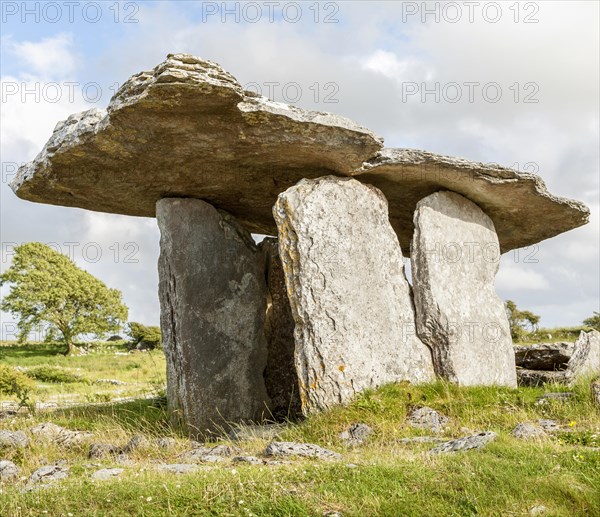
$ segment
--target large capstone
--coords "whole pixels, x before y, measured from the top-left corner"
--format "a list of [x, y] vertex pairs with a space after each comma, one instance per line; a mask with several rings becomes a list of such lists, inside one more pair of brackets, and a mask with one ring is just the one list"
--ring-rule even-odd
[[475, 162], [419, 150], [382, 148], [382, 139], [355, 122], [331, 113], [311, 111], [272, 101], [245, 90], [237, 80], [216, 63], [185, 54], [171, 54], [152, 70], [141, 72], [124, 81], [105, 110], [93, 109], [72, 115], [56, 126], [49, 140], [36, 158], [21, 167], [10, 185], [19, 197], [33, 201], [129, 215], [154, 217], [156, 200], [165, 197], [190, 197], [203, 199], [234, 216], [250, 231], [272, 235], [277, 231], [270, 212], [278, 194], [305, 178], [314, 178], [327, 175], [350, 176], [381, 189], [390, 203], [390, 220], [404, 250], [408, 251], [413, 230], [412, 215], [419, 200], [441, 189], [456, 191], [478, 204], [493, 220], [503, 252], [530, 245], [582, 225], [589, 220], [589, 209], [581, 203], [551, 195], [540, 177], [495, 164]]
[[439, 376], [461, 385], [499, 385], [516, 386], [516, 367], [509, 326], [503, 303], [494, 290], [494, 279], [499, 267], [500, 249], [493, 222], [479, 207], [459, 194], [441, 191], [433, 194], [419, 201], [414, 216], [415, 230], [412, 243], [411, 258], [418, 336], [432, 348], [435, 370]]
[[280, 195], [273, 210], [279, 233], [279, 245], [295, 327], [295, 358], [304, 413], [349, 401], [358, 392], [389, 382], [407, 380], [415, 382], [430, 381], [434, 376], [430, 350], [416, 337], [410, 288], [404, 274], [402, 253], [396, 236], [388, 220], [387, 200], [379, 190], [349, 178], [324, 177], [314, 180], [303, 180]]
[[298, 415], [301, 411], [298, 381], [295, 364], [294, 322], [287, 293], [283, 268], [280, 258], [277, 239], [267, 237], [258, 245], [264, 255], [268, 297], [267, 306], [265, 331], [268, 349], [267, 365], [264, 376], [266, 388], [272, 404], [272, 413], [275, 418], [292, 418]]
[[163, 345], [167, 360], [168, 402], [172, 414], [179, 416], [193, 435], [204, 435], [230, 423], [257, 420], [268, 415], [269, 402], [262, 375], [266, 365], [267, 348], [264, 330], [267, 294], [262, 257], [250, 235], [229, 215], [218, 211], [208, 203], [195, 199], [166, 198], [159, 201], [156, 208], [160, 231], [159, 288]]

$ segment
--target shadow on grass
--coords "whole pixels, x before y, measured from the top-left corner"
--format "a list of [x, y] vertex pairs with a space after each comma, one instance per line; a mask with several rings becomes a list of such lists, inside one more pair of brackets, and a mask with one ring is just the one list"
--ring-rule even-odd
[[133, 433], [140, 433], [148, 435], [162, 436], [176, 434], [180, 434], [172, 425], [169, 419], [166, 406], [162, 398], [154, 399], [140, 399], [129, 401], [112, 403], [104, 405], [83, 405], [60, 409], [53, 412], [50, 418], [54, 422], [67, 427], [91, 431], [116, 427], [124, 428]]
[[7, 359], [9, 358], [14, 360], [32, 358], [52, 357], [57, 356], [63, 356], [65, 349], [65, 345], [61, 343], [45, 343], [41, 343], [11, 344], [4, 344], [0, 345], [0, 360]]

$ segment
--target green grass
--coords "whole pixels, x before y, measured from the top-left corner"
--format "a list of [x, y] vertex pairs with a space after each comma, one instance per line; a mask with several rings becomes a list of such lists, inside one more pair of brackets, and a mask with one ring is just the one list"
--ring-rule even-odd
[[[158, 350], [128, 354], [125, 343], [103, 343], [91, 346], [89, 355], [63, 356], [64, 345], [57, 343], [32, 343], [21, 345], [10, 342], [3, 342], [0, 346], [0, 364], [25, 368], [25, 374], [37, 381], [31, 396], [32, 402], [54, 402], [60, 404], [69, 404], [83, 402], [108, 402], [114, 399], [140, 396], [156, 390], [165, 384], [165, 360], [162, 351]], [[114, 385], [98, 381], [108, 379], [120, 381], [125, 385]], [[11, 399], [0, 396], [0, 404]]]
[[515, 341], [515, 344], [521, 345], [541, 343], [549, 343], [561, 341], [573, 342], [577, 340], [581, 331], [589, 332], [594, 329], [592, 327], [582, 326], [575, 327], [540, 328], [537, 331], [524, 334], [519, 340]]
[[[567, 402], [552, 400], [542, 406], [535, 402], [543, 392], [567, 390], [564, 386], [513, 389], [492, 387], [461, 388], [441, 382], [424, 385], [394, 384], [364, 393], [347, 406], [334, 408], [298, 423], [288, 423], [280, 439], [315, 443], [343, 454], [341, 462], [296, 459], [278, 466], [209, 465], [192, 474], [178, 476], [155, 471], [156, 462], [177, 463], [177, 455], [191, 446], [184, 436], [170, 425], [166, 411], [147, 399], [99, 406], [78, 406], [0, 422], [0, 429], [28, 429], [40, 422], [50, 420], [64, 427], [94, 432], [93, 441], [123, 444], [133, 435], [141, 433], [148, 437], [174, 436], [178, 443], [172, 451], [150, 446], [133, 453], [122, 477], [110, 481], [92, 482], [89, 475], [100, 467], [118, 466], [114, 460], [90, 460], [86, 458], [87, 444], [68, 449], [35, 441], [23, 451], [4, 451], [0, 456], [17, 462], [26, 478], [39, 466], [64, 459], [70, 467], [71, 476], [52, 487], [35, 492], [21, 492], [25, 482], [1, 486], [0, 515], [130, 515], [134, 516], [199, 515], [323, 516], [326, 512], [339, 512], [345, 516], [495, 516], [528, 515], [530, 508], [542, 504], [547, 510], [544, 516], [600, 515], [600, 450], [600, 412], [591, 399], [588, 379], [569, 389], [575, 393]], [[451, 418], [443, 437], [450, 439], [473, 431], [494, 430], [500, 437], [483, 449], [450, 455], [430, 456], [430, 444], [401, 444], [400, 438], [428, 434], [406, 425], [406, 413], [416, 405], [429, 405]], [[130, 366], [147, 357], [159, 362], [158, 353], [117, 356], [110, 354], [65, 358], [45, 355], [43, 361], [54, 358], [62, 368], [79, 368], [84, 375], [127, 379], [148, 365]], [[519, 441], [510, 434], [516, 423], [550, 417], [566, 427], [556, 437], [530, 442]], [[365, 422], [375, 430], [362, 447], [348, 447], [337, 435], [354, 422]], [[246, 454], [260, 455], [268, 442], [258, 439], [235, 444]], [[104, 366], [102, 375], [92, 370]]]

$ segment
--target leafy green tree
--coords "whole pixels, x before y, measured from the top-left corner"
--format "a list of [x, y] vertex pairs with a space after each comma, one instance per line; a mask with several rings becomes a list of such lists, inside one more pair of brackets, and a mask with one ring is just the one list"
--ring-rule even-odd
[[130, 322], [128, 325], [128, 334], [132, 340], [133, 348], [141, 344], [144, 348], [153, 349], [161, 345], [161, 331], [159, 326], [147, 326], [137, 322]]
[[11, 267], [0, 276], [0, 285], [10, 284], [12, 290], [3, 300], [0, 307], [3, 311], [10, 312], [18, 318], [19, 342], [24, 342], [32, 328], [45, 323], [49, 326], [49, 332], [58, 332], [66, 346], [65, 355], [74, 350], [74, 339], [81, 334], [93, 334], [99, 337], [118, 330], [122, 322], [127, 320], [128, 309], [122, 302], [121, 292], [115, 289], [111, 289], [94, 276], [78, 267], [66, 256], [41, 243], [32, 242], [17, 246]]
[[509, 322], [512, 338], [518, 340], [522, 338], [526, 332], [526, 328], [528, 325], [531, 332], [536, 331], [541, 317], [529, 311], [523, 311], [519, 310], [514, 302], [508, 299], [505, 303], [505, 309]]
[[583, 319], [583, 324], [593, 328], [596, 330], [600, 331], [600, 313], [594, 311], [593, 316], [590, 317], [584, 320]]

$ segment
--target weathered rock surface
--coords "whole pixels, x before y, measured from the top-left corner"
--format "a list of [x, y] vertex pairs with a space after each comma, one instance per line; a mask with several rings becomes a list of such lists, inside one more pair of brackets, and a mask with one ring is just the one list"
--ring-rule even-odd
[[313, 178], [330, 174], [352, 176], [383, 191], [390, 202], [390, 219], [404, 249], [408, 250], [413, 229], [412, 217], [417, 201], [441, 189], [455, 190], [479, 205], [493, 219], [503, 251], [527, 246], [586, 223], [590, 212], [583, 204], [551, 195], [539, 177], [492, 164], [485, 164], [408, 149], [381, 149], [382, 140], [350, 120], [328, 113], [308, 111], [268, 100], [245, 91], [235, 78], [215, 63], [185, 54], [174, 54], [152, 70], [134, 75], [113, 96], [106, 111], [95, 109], [73, 115], [57, 125], [48, 143], [32, 162], [20, 168], [11, 186], [19, 197], [33, 201], [138, 216], [155, 216], [155, 203], [162, 197], [194, 197], [203, 199], [237, 217], [252, 232], [274, 235], [276, 229], [270, 212], [278, 194], [304, 178]]
[[472, 449], [478, 449], [483, 447], [497, 438], [497, 434], [493, 432], [484, 432], [479, 434], [448, 441], [443, 443], [442, 443], [431, 450], [430, 452], [434, 454], [464, 451]]
[[116, 457], [122, 454], [122, 448], [117, 446], [113, 444], [101, 443], [94, 443], [90, 445], [88, 453], [88, 457], [91, 459], [103, 459], [107, 458]]
[[573, 353], [574, 347], [574, 343], [570, 342], [556, 342], [554, 343], [545, 343], [529, 345], [519, 345], [514, 347], [516, 366], [527, 369], [536, 370], [546, 370], [553, 371], [564, 370]]
[[177, 444], [177, 440], [171, 437], [161, 437], [156, 440], [156, 444], [159, 448], [163, 449], [167, 449], [174, 448]]
[[498, 240], [492, 220], [474, 203], [454, 192], [437, 192], [419, 201], [414, 216], [415, 229], [411, 251], [412, 274], [418, 336], [432, 349], [434, 367], [438, 375], [460, 385], [496, 385], [517, 386], [515, 359], [508, 321], [503, 302], [495, 292], [494, 281], [499, 265], [499, 253]]
[[66, 429], [51, 422], [44, 422], [30, 429], [31, 432], [36, 439], [44, 441], [51, 441], [63, 447], [67, 448], [84, 444], [93, 437], [93, 433], [82, 431], [78, 431]]
[[573, 354], [569, 361], [565, 372], [566, 382], [573, 383], [579, 378], [592, 375], [600, 375], [600, 332], [594, 330], [589, 332], [581, 332], [579, 337], [575, 343]]
[[348, 445], [360, 445], [364, 443], [368, 437], [372, 434], [373, 430], [371, 427], [366, 424], [362, 423], [353, 423], [347, 430], [342, 432], [339, 437]]
[[567, 402], [575, 395], [571, 392], [552, 392], [550, 393], [546, 393], [537, 398], [535, 405], [542, 405], [548, 403], [548, 401], [553, 400], [561, 402]]
[[341, 459], [341, 455], [337, 453], [314, 444], [307, 443], [285, 442], [272, 442], [265, 448], [265, 456], [298, 456], [332, 460]]
[[566, 383], [565, 371], [530, 370], [521, 368], [517, 368], [516, 372], [517, 374], [518, 386], [525, 386], [536, 387], [548, 383]]
[[167, 360], [168, 401], [171, 414], [179, 415], [192, 434], [206, 434], [228, 426], [229, 422], [257, 420], [268, 414], [269, 402], [263, 378], [267, 357], [267, 348], [264, 330], [267, 294], [261, 256], [251, 237], [232, 217], [197, 199], [166, 198], [157, 202], [157, 217], [161, 235], [161, 252], [159, 262], [159, 291], [163, 345]]
[[519, 424], [513, 429], [512, 434], [515, 438], [525, 440], [540, 439], [548, 436], [546, 432], [542, 426], [538, 425], [528, 422], [524, 422]]
[[18, 430], [19, 431], [0, 430], [0, 449], [4, 447], [11, 448], [23, 448], [28, 446], [29, 440], [26, 434], [22, 431]]
[[169, 472], [175, 474], [185, 474], [198, 471], [200, 468], [200, 466], [196, 464], [165, 464], [157, 466], [157, 470], [165, 472]]
[[517, 373], [519, 385], [526, 386], [537, 386], [549, 383], [572, 384], [582, 377], [588, 376], [592, 376], [600, 374], [600, 333], [596, 330], [589, 332], [581, 332], [579, 337], [575, 343], [571, 345], [572, 354], [566, 365], [561, 371], [545, 370], [534, 370], [518, 368]]
[[28, 482], [29, 485], [34, 485], [39, 483], [46, 484], [52, 483], [64, 478], [68, 477], [69, 470], [68, 467], [57, 465], [48, 465], [40, 468], [33, 472]]
[[304, 180], [280, 195], [273, 211], [278, 226], [280, 254], [285, 273], [288, 295], [295, 323], [295, 358], [303, 409], [305, 413], [326, 408], [334, 404], [348, 402], [356, 393], [385, 383], [406, 380], [423, 383], [434, 378], [430, 350], [415, 336], [414, 313], [409, 286], [404, 273], [401, 251], [397, 239], [388, 221], [386, 200], [379, 190], [350, 179], [325, 177], [314, 180]]
[[218, 446], [209, 447], [201, 446], [185, 452], [181, 454], [178, 458], [186, 462], [193, 463], [210, 463], [219, 462], [240, 452], [237, 448], [225, 445], [216, 445]]
[[4, 460], [0, 460], [0, 481], [5, 482], [12, 481], [16, 479], [19, 474], [19, 469], [12, 461]]
[[283, 267], [279, 255], [279, 249], [277, 239], [267, 237], [260, 243], [259, 247], [264, 255], [268, 297], [265, 327], [265, 333], [268, 351], [266, 368], [264, 374], [265, 385], [268, 395], [271, 400], [271, 413], [276, 418], [293, 418], [301, 413], [301, 407], [298, 383], [294, 357], [295, 346], [294, 337], [294, 322], [288, 297]]
[[261, 465], [266, 463], [262, 460], [255, 456], [237, 456], [232, 458], [233, 463], [244, 463], [254, 465]]
[[91, 478], [95, 480], [108, 480], [120, 476], [124, 472], [124, 468], [105, 468], [97, 471], [92, 474]]
[[141, 435], [133, 435], [130, 439], [123, 447], [122, 452], [126, 453], [130, 453], [140, 449], [149, 448], [151, 444], [149, 440], [145, 436]]
[[442, 432], [449, 422], [449, 418], [441, 414], [429, 407], [425, 407], [412, 408], [407, 417], [407, 421], [412, 427], [426, 430], [437, 434]]
[[457, 192], [478, 205], [492, 220], [497, 233], [501, 252], [528, 246], [587, 223], [589, 218], [589, 210], [583, 203], [555, 196], [549, 193], [543, 181], [539, 176], [492, 164], [480, 163], [413, 149], [382, 149], [378, 155], [363, 165], [354, 175], [359, 180], [377, 187], [385, 194], [390, 204], [390, 221], [397, 233], [403, 249], [408, 250], [413, 233], [413, 214], [419, 201], [437, 191], [446, 190]]

